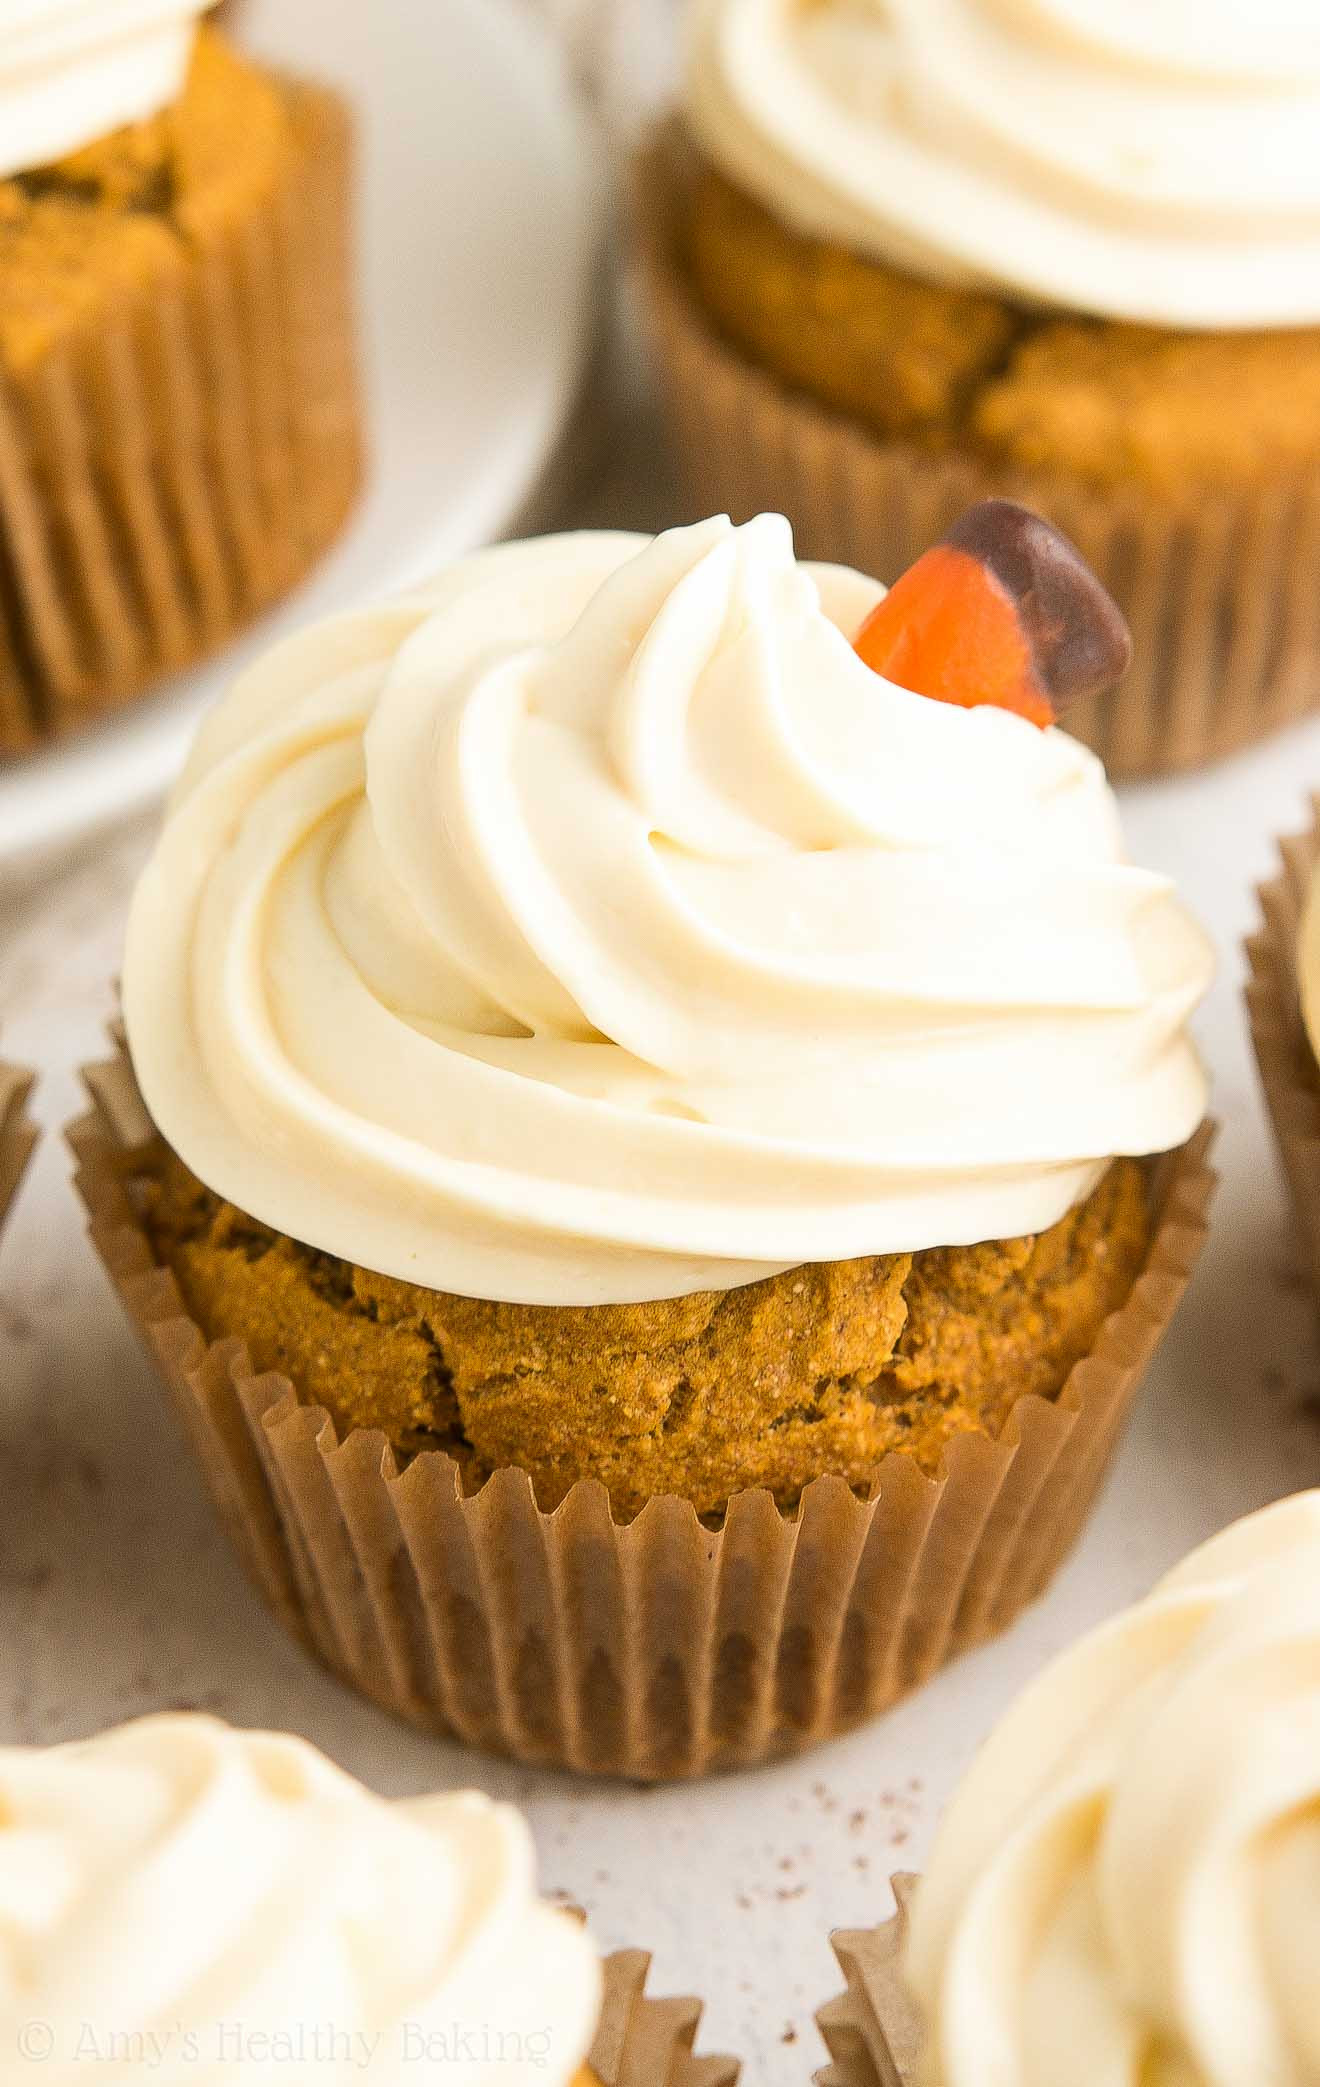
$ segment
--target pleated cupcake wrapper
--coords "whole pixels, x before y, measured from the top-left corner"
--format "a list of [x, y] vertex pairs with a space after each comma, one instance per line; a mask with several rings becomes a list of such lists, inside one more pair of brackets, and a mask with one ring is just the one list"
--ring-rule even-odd
[[816, 2087], [917, 2087], [923, 2036], [919, 2014], [901, 1972], [912, 1898], [918, 1879], [902, 1873], [891, 1880], [897, 1909], [893, 1919], [873, 1929], [837, 1932], [830, 1938], [846, 1981], [845, 1990], [817, 2013], [816, 2019], [833, 2061], [816, 2075]]
[[969, 453], [939, 452], [885, 439], [789, 387], [727, 344], [704, 314], [676, 256], [679, 210], [691, 160], [677, 126], [670, 125], [642, 153], [634, 183], [641, 285], [671, 425], [688, 492], [700, 513], [730, 511], [737, 521], [768, 508], [788, 514], [800, 556], [848, 563], [891, 583], [970, 505], [993, 494], [1010, 496], [1045, 514], [1074, 541], [1129, 617], [1134, 642], [1133, 665], [1118, 691], [1068, 713], [1066, 728], [1098, 751], [1112, 776], [1133, 778], [1186, 769], [1225, 755], [1320, 706], [1320, 472], [1177, 504], [1132, 483], [1105, 490], [1076, 477], [995, 468]]
[[604, 1989], [601, 2018], [588, 2062], [592, 2073], [602, 2087], [736, 2087], [741, 2068], [732, 2057], [694, 2054], [693, 2045], [701, 2013], [701, 2003], [693, 1999], [653, 1999], [644, 1992], [651, 1958], [642, 1950], [626, 1950], [604, 1960]]
[[1246, 992], [1251, 1032], [1262, 1088], [1290, 1194], [1302, 1264], [1320, 1304], [1320, 1071], [1303, 1022], [1298, 973], [1298, 939], [1314, 867], [1320, 856], [1320, 795], [1313, 798], [1311, 828], [1280, 843], [1281, 867], [1278, 875], [1258, 889], [1263, 924], [1247, 941], [1248, 977]]
[[118, 709], [158, 679], [210, 652], [301, 578], [338, 532], [361, 481], [361, 439], [351, 300], [350, 123], [344, 104], [328, 92], [292, 83], [286, 90], [296, 141], [277, 182], [240, 225], [190, 229], [181, 269], [125, 295], [116, 313], [99, 313], [21, 373], [0, 369], [0, 756]]
[[0, 1064], [0, 1226], [3, 1222], [37, 1140], [37, 1131], [27, 1112], [27, 1098], [32, 1086], [32, 1075], [13, 1067]]
[[602, 1485], [581, 1480], [553, 1512], [539, 1511], [527, 1473], [503, 1468], [465, 1497], [457, 1465], [439, 1450], [421, 1452], [401, 1471], [382, 1433], [357, 1429], [341, 1442], [325, 1411], [299, 1402], [286, 1377], [254, 1374], [241, 1341], [209, 1343], [188, 1314], [171, 1273], [159, 1266], [126, 1187], [148, 1159], [154, 1133], [123, 1054], [86, 1074], [96, 1106], [71, 1132], [94, 1241], [174, 1399], [234, 1542], [272, 1608], [297, 1636], [348, 1683], [411, 1722], [528, 1761], [643, 1779], [677, 1778], [796, 1752], [862, 1722], [929, 1678], [948, 1658], [1002, 1630], [1041, 1591], [1072, 1545], [1107, 1465], [1132, 1395], [1183, 1293], [1204, 1239], [1213, 1178], [1206, 1165], [1212, 1125], [1151, 1170], [1156, 1229], [1145, 1270], [1055, 1401], [1021, 1398], [998, 1442], [971, 1432], [951, 1443], [937, 1479], [900, 1452], [883, 1460], [864, 1499], [839, 1478], [816, 1479], [788, 1514], [763, 1490], [735, 1495], [718, 1528], [705, 1527], [686, 1500], [657, 1497], [629, 1524], [615, 1523]]

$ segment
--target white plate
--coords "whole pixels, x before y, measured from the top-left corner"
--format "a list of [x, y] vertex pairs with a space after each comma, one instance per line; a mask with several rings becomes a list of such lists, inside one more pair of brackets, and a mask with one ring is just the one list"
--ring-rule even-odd
[[368, 383], [371, 478], [367, 496], [340, 545], [297, 592], [212, 662], [174, 680], [118, 721], [54, 751], [0, 767], [0, 871], [19, 872], [153, 801], [176, 773], [202, 712], [246, 659], [291, 627], [338, 606], [407, 585], [431, 568], [510, 527], [536, 488], [568, 421], [592, 336], [602, 187], [555, 48], [516, 0], [394, 0], [386, 8], [312, 0], [246, 0], [240, 27], [245, 45], [347, 89], [355, 102], [361, 161], [361, 314]]

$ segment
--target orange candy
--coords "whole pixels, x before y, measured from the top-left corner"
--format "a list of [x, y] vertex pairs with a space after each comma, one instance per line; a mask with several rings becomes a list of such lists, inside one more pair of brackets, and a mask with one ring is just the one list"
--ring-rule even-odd
[[927, 551], [898, 581], [868, 617], [853, 642], [855, 650], [867, 665], [890, 681], [933, 699], [967, 708], [988, 704], [1015, 711], [1044, 729], [1055, 722], [1054, 707], [1035, 679], [1031, 652], [1012, 599], [997, 578], [978, 558], [942, 543]]
[[1111, 688], [1127, 669], [1131, 641], [1121, 612], [1069, 541], [1040, 517], [1009, 501], [991, 500], [970, 508], [942, 540], [908, 568], [867, 618], [853, 644], [865, 664], [894, 683], [936, 700], [969, 709], [988, 704], [1012, 711], [1043, 729], [1053, 724], [1066, 704]]

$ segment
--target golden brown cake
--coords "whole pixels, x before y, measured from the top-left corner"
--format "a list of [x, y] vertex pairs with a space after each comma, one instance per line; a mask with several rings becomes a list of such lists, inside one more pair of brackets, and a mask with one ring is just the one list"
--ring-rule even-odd
[[701, 163], [683, 199], [678, 238], [697, 297], [731, 342], [770, 371], [885, 436], [971, 451], [995, 469], [1078, 476], [1101, 485], [1134, 484], [1191, 507], [1214, 486], [1241, 488], [1320, 464], [1320, 328], [1198, 332], [1033, 310], [1000, 295], [925, 282], [872, 257], [795, 230], [709, 163]]
[[711, 1514], [743, 1487], [766, 1486], [786, 1508], [824, 1470], [863, 1486], [885, 1454], [902, 1449], [932, 1476], [950, 1439], [968, 1429], [997, 1437], [1019, 1397], [1054, 1397], [1132, 1287], [1149, 1245], [1143, 1173], [1135, 1161], [1116, 1162], [1088, 1200], [1038, 1237], [803, 1267], [754, 1285], [645, 1304], [577, 1308], [510, 1305], [448, 1295], [373, 1274], [279, 1236], [211, 1194], [167, 1151], [141, 1201], [148, 1233], [208, 1340], [245, 1339], [255, 1369], [284, 1372], [305, 1400], [328, 1409], [340, 1430], [380, 1427], [402, 1459], [435, 1446], [454, 1456], [472, 1487], [506, 1464], [529, 1472], [542, 1507], [553, 1507], [580, 1477], [600, 1478], [620, 1519], [635, 1514], [651, 1496], [673, 1493]]
[[351, 506], [361, 467], [348, 253], [349, 122], [335, 96], [264, 72], [204, 27], [180, 98], [156, 116], [0, 181], [0, 737], [0, 755], [84, 723], [129, 701], [156, 679], [210, 650], [295, 582], [336, 533]]
[[246, 60], [212, 29], [200, 31], [185, 88], [178, 102], [159, 115], [94, 142], [52, 165], [0, 179], [0, 350], [6, 370], [19, 377], [89, 316], [103, 314], [125, 290], [168, 283], [187, 268], [190, 242], [240, 230], [249, 212], [270, 202], [297, 147], [292, 106], [278, 81]]

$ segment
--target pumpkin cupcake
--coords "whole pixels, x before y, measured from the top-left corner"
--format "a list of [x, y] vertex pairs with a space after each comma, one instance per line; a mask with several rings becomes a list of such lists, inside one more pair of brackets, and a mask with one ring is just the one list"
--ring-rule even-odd
[[1076, 728], [1118, 776], [1161, 772], [1220, 756], [1320, 703], [1320, 609], [1311, 580], [1320, 525], [1320, 176], [1311, 144], [1320, 115], [1320, 47], [1310, 22], [1273, 22], [1224, 3], [1169, 19], [1073, 0], [1007, 9], [979, 0], [692, 0], [682, 114], [647, 152], [637, 181], [650, 307], [681, 452], [700, 506], [783, 507], [811, 555], [847, 558], [892, 579], [971, 499], [1006, 492], [1038, 508], [1075, 538], [1129, 616], [1137, 646], [1130, 676], [1077, 714]]
[[74, 24], [42, 7], [8, 30], [0, 63], [0, 757], [118, 710], [159, 679], [212, 651], [301, 578], [338, 531], [357, 491], [361, 460], [350, 302], [348, 114], [336, 96], [249, 63], [216, 30], [196, 27], [200, 0], [167, 0], [159, 7], [81, 9]]
[[245, 677], [204, 728], [134, 903], [123, 986], [131, 1067], [96, 1076], [101, 1119], [78, 1136], [100, 1243], [186, 1407], [226, 1508], [274, 1601], [339, 1669], [405, 1713], [529, 1755], [639, 1774], [678, 1773], [804, 1744], [863, 1716], [1017, 1613], [1065, 1552], [1102, 1470], [1124, 1406], [1188, 1273], [1203, 1221], [1205, 1080], [1184, 1026], [1210, 975], [1210, 950], [1165, 881], [1128, 865], [1099, 762], [1049, 722], [1059, 704], [1122, 669], [1122, 620], [1065, 543], [1032, 516], [1002, 507], [974, 513], [887, 595], [859, 573], [798, 565], [784, 519], [516, 543], [462, 562], [424, 594], [307, 632]]
[[298, 1737], [234, 1729], [201, 1714], [164, 1714], [65, 1746], [0, 1748], [0, 1889], [7, 1912], [0, 1952], [0, 2049], [51, 2078], [103, 2087], [150, 2074], [232, 2087], [280, 2076], [335, 2087], [359, 2078], [382, 2085], [439, 2076], [470, 2084], [500, 2077], [514, 2087], [675, 2087], [700, 2077], [733, 2087], [735, 2064], [690, 2056], [696, 2005], [644, 1999], [646, 1957], [631, 1951], [601, 1963], [583, 1925], [537, 1897], [531, 1836], [519, 1813], [472, 1790], [389, 1803], [372, 1794]]
[[900, 1914], [883, 1928], [835, 1936], [849, 1989], [818, 2017], [836, 2061], [821, 2081], [842, 2087], [1055, 2087], [1062, 2081], [1155, 2087], [1255, 2087], [1268, 2080], [1303, 2087], [1320, 2076], [1320, 1991], [1314, 1974], [1320, 1895], [1314, 1843], [1320, 1772], [1317, 1654], [1320, 1649], [1320, 1493], [1304, 1492], [1241, 1521], [1194, 1552], [1142, 1602], [1083, 1639], [1030, 1686], [988, 1741], [947, 1810], [925, 1878], [895, 1880]]

